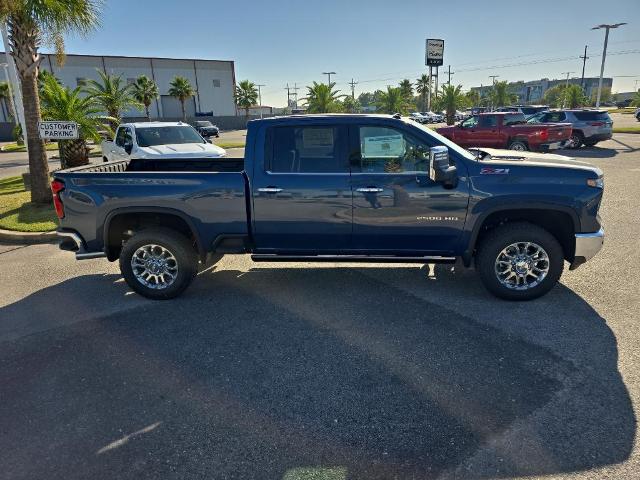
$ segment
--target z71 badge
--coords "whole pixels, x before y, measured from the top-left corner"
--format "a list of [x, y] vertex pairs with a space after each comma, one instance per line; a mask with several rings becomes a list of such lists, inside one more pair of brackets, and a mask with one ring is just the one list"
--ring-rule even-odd
[[504, 175], [509, 174], [509, 169], [507, 168], [501, 168], [485, 167], [480, 170], [480, 174], [483, 175]]

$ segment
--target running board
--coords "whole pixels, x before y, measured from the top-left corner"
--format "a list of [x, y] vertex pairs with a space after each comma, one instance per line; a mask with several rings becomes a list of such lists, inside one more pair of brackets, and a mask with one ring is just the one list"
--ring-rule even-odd
[[381, 263], [446, 263], [450, 264], [455, 263], [456, 257], [429, 256], [419, 257], [380, 256], [370, 255], [312, 255], [308, 256], [300, 255], [253, 254], [250, 258], [255, 262], [358, 262]]

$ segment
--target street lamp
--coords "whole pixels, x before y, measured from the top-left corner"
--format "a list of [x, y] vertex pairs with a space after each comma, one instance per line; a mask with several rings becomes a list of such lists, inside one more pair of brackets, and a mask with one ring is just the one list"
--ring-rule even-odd
[[612, 24], [603, 24], [593, 27], [592, 30], [602, 29], [606, 29], [604, 44], [600, 74], [599, 79], [597, 95], [596, 104], [597, 109], [600, 105], [601, 94], [602, 88], [603, 78], [608, 40], [609, 33], [610, 29], [614, 29], [627, 24], [623, 22], [622, 23]]
[[327, 75], [328, 77], [328, 83], [330, 86], [331, 82], [331, 75], [335, 75], [337, 73], [332, 71], [330, 72], [322, 72], [323, 75]]

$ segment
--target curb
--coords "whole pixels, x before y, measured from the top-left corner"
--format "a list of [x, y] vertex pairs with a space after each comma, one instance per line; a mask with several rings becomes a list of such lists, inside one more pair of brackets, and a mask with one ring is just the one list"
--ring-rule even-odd
[[58, 238], [55, 231], [43, 232], [19, 232], [0, 229], [0, 241], [8, 243], [29, 245], [32, 244], [51, 243], [57, 240]]

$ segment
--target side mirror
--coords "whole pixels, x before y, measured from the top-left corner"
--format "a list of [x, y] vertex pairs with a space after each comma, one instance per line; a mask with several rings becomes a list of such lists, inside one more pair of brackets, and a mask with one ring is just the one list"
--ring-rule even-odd
[[126, 153], [129, 155], [131, 154], [133, 146], [133, 142], [129, 140], [125, 142], [123, 147]]
[[430, 159], [429, 178], [434, 182], [443, 183], [444, 186], [450, 188], [454, 187], [457, 179], [457, 171], [456, 167], [449, 164], [449, 152], [447, 147], [443, 146], [430, 147]]

